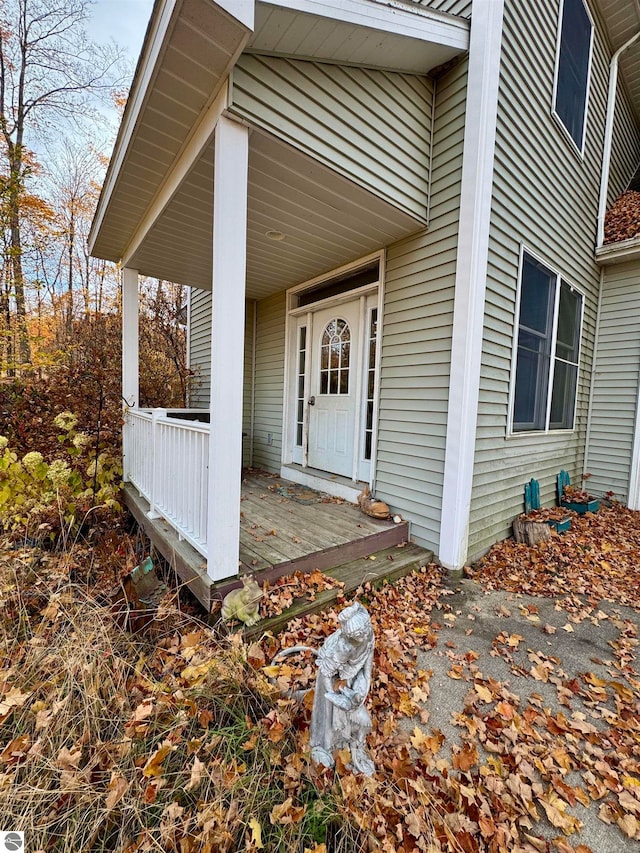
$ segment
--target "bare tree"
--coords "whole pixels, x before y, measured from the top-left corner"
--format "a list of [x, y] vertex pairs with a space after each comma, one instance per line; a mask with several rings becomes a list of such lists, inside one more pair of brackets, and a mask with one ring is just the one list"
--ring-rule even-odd
[[25, 295], [25, 281], [23, 261], [21, 204], [29, 171], [29, 159], [25, 145], [28, 137], [51, 128], [53, 123], [66, 123], [83, 112], [91, 98], [101, 89], [110, 90], [114, 83], [113, 74], [121, 56], [114, 48], [101, 49], [87, 40], [83, 26], [91, 4], [89, 0], [4, 0], [0, 17], [0, 140], [5, 166], [3, 197], [5, 203], [12, 285], [19, 339], [17, 356], [20, 364], [29, 363], [30, 356]]

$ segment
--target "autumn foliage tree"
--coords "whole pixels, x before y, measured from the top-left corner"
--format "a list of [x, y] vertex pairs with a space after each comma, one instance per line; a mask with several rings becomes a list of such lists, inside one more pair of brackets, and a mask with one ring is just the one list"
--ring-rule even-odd
[[53, 127], [67, 124], [86, 108], [88, 101], [97, 91], [111, 88], [112, 75], [119, 58], [117, 52], [102, 49], [87, 41], [83, 27], [90, 5], [89, 0], [5, 0], [0, 17], [0, 155], [4, 162], [0, 188], [3, 211], [2, 221], [5, 232], [5, 272], [14, 312], [14, 320], [18, 333], [18, 351], [15, 356], [18, 365], [29, 364], [31, 355], [27, 324], [27, 305], [23, 237], [24, 210], [30, 166], [27, 143], [38, 135], [51, 137]]

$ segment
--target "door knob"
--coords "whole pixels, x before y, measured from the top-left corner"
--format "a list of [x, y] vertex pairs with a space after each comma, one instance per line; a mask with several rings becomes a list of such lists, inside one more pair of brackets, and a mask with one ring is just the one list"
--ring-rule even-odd
[[315, 396], [311, 396], [308, 402], [310, 406], [314, 406], [315, 404]]

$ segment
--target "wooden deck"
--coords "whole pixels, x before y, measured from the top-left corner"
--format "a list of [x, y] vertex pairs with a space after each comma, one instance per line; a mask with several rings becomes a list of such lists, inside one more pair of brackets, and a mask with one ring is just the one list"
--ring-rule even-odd
[[406, 541], [408, 537], [408, 524], [368, 518], [354, 505], [264, 473], [252, 471], [244, 477], [242, 485], [240, 548], [241, 573], [254, 572], [273, 579], [296, 570], [311, 571], [317, 568], [322, 570]]
[[[239, 564], [240, 575], [251, 571], [259, 582], [271, 581], [296, 571], [308, 572], [318, 569], [331, 575], [333, 569], [351, 564], [347, 574], [357, 587], [366, 573], [370, 579], [389, 574], [390, 561], [363, 561], [364, 557], [395, 547], [408, 541], [408, 524], [403, 522], [399, 524], [367, 517], [354, 505], [262, 472], [249, 471], [242, 482]], [[179, 538], [165, 519], [148, 519], [149, 506], [131, 484], [125, 484], [124, 501], [157, 550], [173, 565], [180, 578], [185, 582], [207, 610], [211, 610], [212, 603], [240, 584], [238, 576], [214, 584], [206, 575], [206, 560], [187, 543]]]

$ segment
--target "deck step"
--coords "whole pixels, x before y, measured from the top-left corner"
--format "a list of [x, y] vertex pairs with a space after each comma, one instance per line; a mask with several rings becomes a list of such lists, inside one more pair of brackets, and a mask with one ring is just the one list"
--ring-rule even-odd
[[374, 583], [386, 580], [397, 580], [433, 560], [434, 553], [411, 543], [386, 548], [366, 557], [361, 557], [324, 570], [324, 574], [344, 583], [344, 588], [324, 590], [319, 592], [314, 601], [309, 601], [306, 597], [298, 599], [283, 613], [263, 620], [245, 631], [245, 637], [250, 638], [266, 632], [277, 633], [285, 628], [288, 622], [294, 618], [323, 611], [334, 605], [339, 596], [349, 596], [362, 584], [368, 582]]

